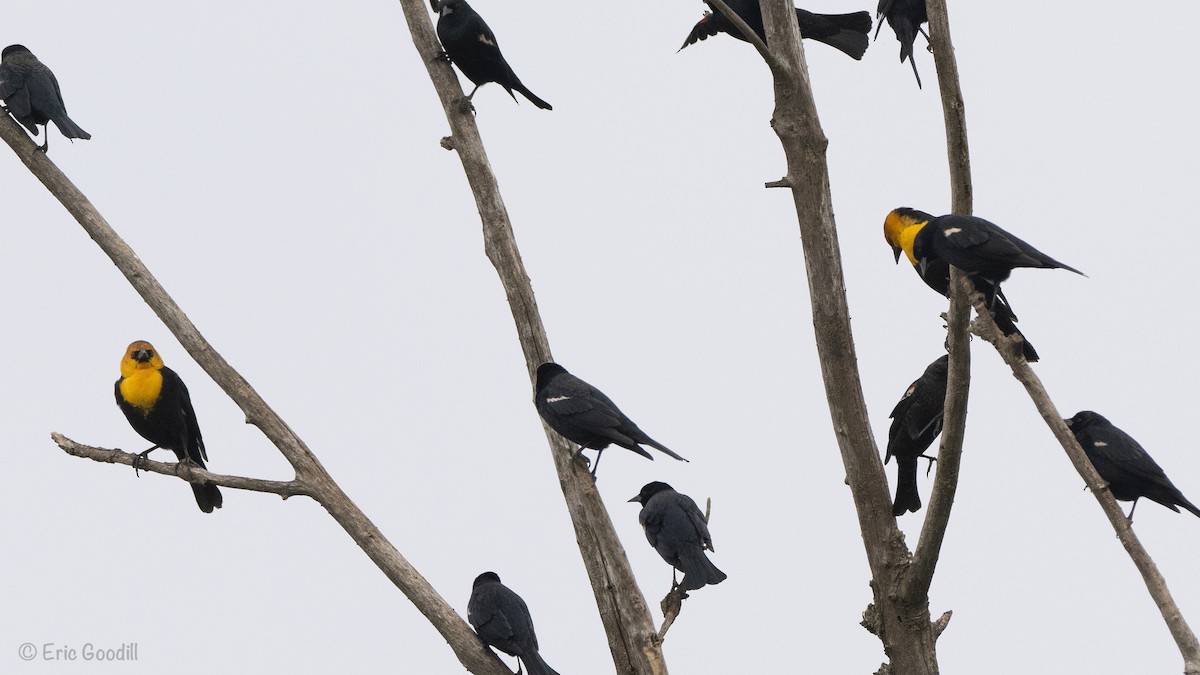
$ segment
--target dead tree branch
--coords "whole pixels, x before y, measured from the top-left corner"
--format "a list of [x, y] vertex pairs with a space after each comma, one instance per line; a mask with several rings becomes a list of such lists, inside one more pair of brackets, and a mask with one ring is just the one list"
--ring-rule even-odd
[[[424, 62], [449, 123], [452, 137], [442, 144], [458, 154], [481, 216], [485, 252], [500, 277], [515, 323], [532, 384], [538, 365], [552, 359], [548, 340], [516, 242], [511, 223], [470, 107], [462, 106], [465, 97], [450, 64], [437, 58], [441, 48], [422, 0], [400, 0], [417, 53]], [[666, 666], [646, 600], [638, 587], [626, 555], [594, 483], [584, 467], [572, 461], [574, 448], [543, 424], [583, 561], [587, 570], [617, 672], [642, 675], [666, 674]]]
[[333, 480], [307, 446], [267, 404], [241, 375], [212, 347], [140, 260], [89, 201], [7, 114], [0, 117], [0, 135], [29, 169], [65, 207], [112, 261], [185, 349], [215, 382], [243, 411], [248, 422], [259, 428], [296, 470], [296, 481], [309, 486], [313, 498], [321, 504], [386, 575], [430, 621], [451, 646], [464, 667], [478, 675], [511, 675], [503, 664], [454, 610], [410, 564]]

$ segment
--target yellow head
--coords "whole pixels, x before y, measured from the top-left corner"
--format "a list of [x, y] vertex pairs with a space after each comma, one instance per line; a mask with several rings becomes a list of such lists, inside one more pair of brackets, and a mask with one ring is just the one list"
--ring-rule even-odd
[[885, 218], [884, 229], [885, 240], [892, 247], [897, 264], [902, 251], [906, 254], [912, 264], [916, 265], [917, 261], [913, 252], [913, 242], [918, 232], [933, 218], [929, 214], [906, 207], [901, 207], [891, 211]]
[[121, 373], [123, 377], [130, 377], [140, 370], [160, 370], [164, 365], [163, 361], [157, 351], [150, 342], [138, 340], [130, 344], [121, 362]]

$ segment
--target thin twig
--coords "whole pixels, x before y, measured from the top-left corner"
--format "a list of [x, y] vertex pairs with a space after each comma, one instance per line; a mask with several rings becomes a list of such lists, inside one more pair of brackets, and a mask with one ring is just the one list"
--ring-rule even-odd
[[285, 499], [299, 495], [313, 497], [311, 488], [298, 478], [288, 481], [276, 481], [213, 473], [193, 463], [173, 463], [159, 462], [117, 449], [102, 448], [80, 444], [54, 431], [50, 437], [61, 449], [72, 456], [89, 459], [98, 462], [135, 466], [142, 471], [176, 477], [191, 483], [211, 483], [221, 487], [276, 494]]
[[747, 23], [722, 0], [706, 0], [707, 3], [723, 15], [756, 49], [771, 68], [775, 68], [779, 63], [777, 58], [770, 52], [765, 41], [752, 30]]

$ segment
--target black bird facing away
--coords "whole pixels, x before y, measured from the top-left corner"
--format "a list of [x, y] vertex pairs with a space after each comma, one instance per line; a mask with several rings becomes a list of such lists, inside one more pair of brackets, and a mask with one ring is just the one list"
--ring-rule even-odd
[[489, 571], [481, 574], [475, 579], [468, 607], [468, 621], [485, 643], [519, 659], [530, 675], [559, 675], [541, 657], [531, 617], [526, 604], [520, 596], [502, 584], [497, 574]]
[[[1018, 319], [1006, 299], [997, 294], [997, 287], [989, 280], [976, 276], [969, 276], [973, 289], [983, 295], [993, 319], [1002, 333], [1007, 336], [1020, 336], [1022, 341], [1022, 353], [1027, 362], [1036, 362], [1040, 359], [1037, 351], [1016, 326]], [[908, 249], [912, 249], [912, 241], [920, 227], [934, 219], [932, 215], [910, 208], [902, 207], [891, 211], [885, 219], [884, 229], [885, 239], [892, 248], [898, 265], [900, 257], [906, 250], [901, 242], [906, 238]], [[923, 274], [919, 262], [913, 262], [913, 268], [928, 286], [943, 296], [949, 298], [950, 274], [950, 265], [940, 258], [926, 260]]]
[[568, 372], [561, 366], [551, 361], [539, 365], [536, 376], [534, 403], [539, 413], [549, 426], [566, 439], [579, 445], [577, 456], [586, 448], [599, 450], [592, 472], [594, 478], [600, 459], [600, 453], [612, 443], [654, 460], [653, 456], [639, 445], [649, 445], [678, 460], [687, 460], [651, 438], [624, 414], [616, 406], [604, 393]]
[[1187, 500], [1139, 443], [1100, 414], [1090, 411], [1080, 411], [1072, 418], [1064, 420], [1100, 476], [1109, 484], [1109, 488], [1115, 499], [1133, 502], [1128, 518], [1131, 524], [1138, 499], [1144, 497], [1161, 504], [1178, 513], [1180, 506], [1200, 517], [1200, 509]]
[[551, 110], [552, 106], [532, 93], [518, 78], [500, 51], [495, 35], [482, 18], [465, 0], [431, 0], [432, 9], [439, 14], [436, 30], [446, 55], [475, 86], [467, 97], [469, 101], [481, 85], [490, 82], [498, 83], [516, 100], [513, 90], [520, 92], [539, 109]]
[[880, 0], [877, 10], [876, 40], [884, 18], [894, 31], [901, 46], [900, 53], [900, 62], [909, 61], [918, 85], [921, 89], [921, 82], [914, 58], [914, 45], [918, 32], [925, 36], [928, 44], [929, 36], [919, 25], [928, 22], [925, 0]]
[[894, 456], [897, 460], [898, 471], [893, 515], [898, 516], [919, 510], [922, 504], [917, 487], [917, 464], [920, 457], [932, 460], [925, 452], [941, 432], [947, 385], [948, 355], [944, 355], [928, 365], [921, 377], [910, 385], [890, 415], [891, 421], [885, 464]]
[[[4, 48], [0, 55], [0, 100], [4, 101], [8, 112], [34, 136], [38, 135], [37, 125], [45, 126], [52, 120], [65, 138], [90, 140], [91, 136], [68, 117], [58, 82], [51, 70], [46, 66], [24, 46], [16, 44]], [[46, 139], [39, 148], [45, 153], [48, 149], [48, 129]]]
[[644, 485], [639, 494], [628, 501], [640, 503], [643, 507], [639, 514], [639, 521], [645, 532], [648, 541], [665, 561], [684, 574], [682, 582], [677, 584], [685, 590], [695, 590], [711, 584], [718, 584], [728, 576], [709, 561], [704, 550], [715, 551], [710, 533], [703, 513], [691, 498], [676, 491], [666, 483], [656, 481]]
[[[862, 58], [867, 48], [872, 21], [869, 13], [865, 11], [833, 15], [812, 13], [797, 7], [796, 11], [798, 24], [802, 38], [811, 39], [830, 45], [857, 60]], [[713, 6], [709, 5], [710, 9], [694, 27], [679, 50], [722, 32], [743, 41], [748, 41], [734, 25]], [[726, 4], [762, 39], [766, 40], [764, 27], [759, 0], [727, 0]]]
[[[205, 469], [207, 457], [204, 443], [187, 388], [176, 373], [164, 365], [161, 356], [148, 341], [136, 341], [130, 344], [121, 363], [121, 376], [115, 384], [116, 402], [135, 431], [154, 445], [139, 455], [144, 458], [155, 449], [161, 448], [173, 451], [180, 462], [190, 461]], [[217, 486], [210, 483], [201, 484], [191, 483], [199, 508], [207, 514], [222, 506], [222, 496]]]

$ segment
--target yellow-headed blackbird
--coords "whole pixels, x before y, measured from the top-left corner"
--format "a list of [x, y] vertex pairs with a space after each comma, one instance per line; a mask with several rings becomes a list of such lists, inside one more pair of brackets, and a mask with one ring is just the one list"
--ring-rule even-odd
[[[157, 448], [172, 450], [180, 462], [191, 461], [204, 468], [207, 458], [204, 443], [187, 388], [178, 375], [164, 364], [160, 355], [148, 341], [136, 341], [130, 344], [121, 363], [121, 378], [114, 384], [116, 402], [135, 431], [155, 445], [140, 455], [144, 457]], [[201, 484], [191, 483], [199, 508], [207, 514], [222, 506], [222, 496], [217, 486], [211, 483]]]
[[468, 621], [485, 643], [520, 659], [529, 675], [560, 675], [540, 657], [538, 642], [528, 607], [521, 597], [503, 584], [497, 574], [489, 571], [481, 574], [475, 579], [468, 605]]
[[947, 385], [948, 355], [943, 355], [929, 365], [919, 379], [913, 382], [892, 411], [885, 465], [894, 455], [898, 468], [895, 500], [893, 506], [893, 515], [898, 516], [919, 510], [922, 504], [917, 487], [917, 458], [924, 457], [933, 461], [925, 452], [941, 432]]
[[1167, 477], [1161, 468], [1134, 438], [1113, 425], [1103, 415], [1090, 411], [1081, 411], [1071, 418], [1064, 420], [1097, 472], [1109, 485], [1110, 491], [1117, 500], [1134, 502], [1127, 519], [1131, 522], [1139, 497], [1146, 497], [1176, 512], [1179, 505], [1200, 517], [1200, 509], [1185, 498]]
[[693, 590], [724, 581], [728, 576], [716, 567], [707, 557], [705, 550], [714, 551], [711, 536], [703, 513], [691, 498], [676, 491], [666, 483], [656, 481], [644, 485], [638, 495], [627, 501], [640, 503], [643, 507], [639, 514], [639, 520], [649, 542], [666, 562], [684, 574], [683, 581], [677, 585], [686, 590]]
[[[846, 14], [819, 14], [796, 8], [798, 26], [802, 39], [812, 39], [829, 45], [860, 61], [869, 45], [869, 34], [872, 22], [869, 12], [863, 11]], [[679, 50], [722, 32], [743, 41], [747, 41], [739, 29], [715, 8], [709, 5], [710, 9], [693, 28]], [[726, 0], [726, 4], [765, 42], [765, 30], [759, 0]]]
[[913, 49], [918, 32], [925, 36], [928, 43], [929, 37], [919, 25], [928, 22], [925, 0], [880, 0], [877, 10], [877, 22], [876, 39], [885, 17], [901, 45], [900, 56], [901, 64], [907, 59], [911, 65], [919, 87], [921, 87], [921, 82], [913, 56]]
[[482, 18], [465, 0], [431, 0], [432, 9], [439, 14], [436, 31], [446, 56], [475, 86], [466, 98], [471, 99], [480, 86], [492, 81], [506, 89], [516, 102], [513, 90], [520, 92], [539, 109], [551, 110], [552, 106], [532, 93], [518, 78], [499, 49], [495, 35]]
[[539, 413], [551, 428], [570, 441], [580, 445], [577, 456], [586, 448], [600, 450], [591, 472], [594, 477], [603, 450], [612, 443], [638, 453], [649, 459], [655, 459], [638, 444], [649, 445], [678, 460], [687, 460], [651, 438], [617, 408], [611, 400], [599, 390], [569, 373], [561, 366], [551, 361], [539, 365], [536, 376], [534, 403]]

